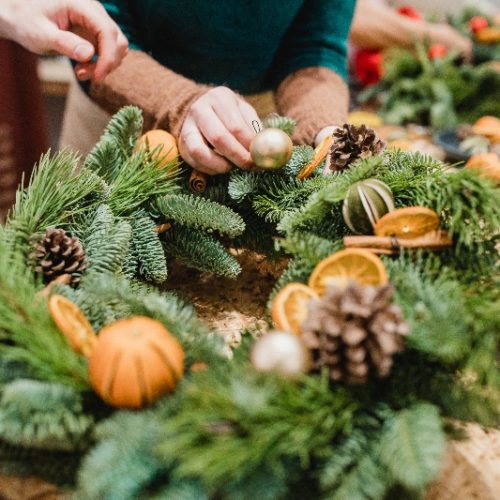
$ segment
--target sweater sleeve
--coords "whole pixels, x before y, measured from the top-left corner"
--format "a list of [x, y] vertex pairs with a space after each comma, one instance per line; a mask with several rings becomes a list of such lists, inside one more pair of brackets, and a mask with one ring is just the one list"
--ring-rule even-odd
[[292, 25], [287, 32], [276, 58], [272, 76], [276, 84], [292, 73], [303, 68], [312, 67], [323, 67], [328, 68], [346, 79], [347, 75], [347, 41], [354, 11], [355, 0], [305, 0], [303, 5]]
[[312, 144], [318, 132], [323, 128], [330, 125], [342, 125], [347, 119], [349, 96], [347, 86], [340, 76], [330, 69], [323, 67], [309, 67], [297, 71], [288, 76], [279, 86], [275, 96], [278, 113], [293, 118], [298, 124], [293, 138], [295, 142], [300, 143]]
[[144, 52], [131, 49], [119, 67], [106, 77], [103, 83], [98, 85], [94, 81], [90, 85], [90, 96], [104, 109], [110, 113], [116, 112], [123, 106], [130, 104], [140, 107], [143, 111], [145, 130], [160, 127], [170, 131], [175, 137], [179, 136], [183, 121], [191, 105], [196, 99], [209, 90], [209, 86], [199, 84], [172, 71], [157, 62]]

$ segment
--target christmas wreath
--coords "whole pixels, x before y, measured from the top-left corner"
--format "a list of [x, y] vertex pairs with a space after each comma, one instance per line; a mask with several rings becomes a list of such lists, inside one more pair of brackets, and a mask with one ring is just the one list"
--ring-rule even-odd
[[[473, 169], [454, 170], [423, 155], [384, 150], [384, 145], [368, 127], [346, 126], [316, 149], [301, 145], [284, 155], [269, 136], [255, 155], [273, 156], [272, 170], [238, 171], [212, 179], [194, 178], [174, 160], [165, 162], [166, 151], [140, 139], [142, 120], [140, 110], [128, 106], [113, 117], [100, 142], [83, 162], [67, 151], [43, 156], [0, 233], [0, 320], [1, 348], [0, 445], [5, 469], [39, 473], [61, 482], [75, 482], [80, 499], [351, 498], [419, 497], [439, 471], [447, 435], [456, 433], [456, 421], [471, 421], [498, 426], [500, 377], [498, 369], [500, 330], [497, 241], [500, 224], [500, 188]], [[254, 249], [289, 261], [269, 301], [270, 332], [250, 328], [230, 356], [221, 336], [197, 318], [193, 308], [164, 288], [168, 262], [175, 258], [200, 271], [237, 278], [241, 268], [228, 246]], [[264, 130], [293, 131], [292, 120], [271, 116]], [[288, 142], [274, 132], [285, 149]]]

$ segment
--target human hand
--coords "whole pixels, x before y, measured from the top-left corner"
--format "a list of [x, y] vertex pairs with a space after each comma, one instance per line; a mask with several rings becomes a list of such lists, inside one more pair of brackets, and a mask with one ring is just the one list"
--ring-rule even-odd
[[428, 24], [428, 37], [432, 43], [440, 43], [446, 46], [450, 50], [455, 50], [464, 56], [466, 60], [470, 60], [472, 58], [473, 44], [471, 40], [461, 34], [454, 28], [447, 24]]
[[253, 120], [260, 122], [257, 114], [253, 107], [228, 88], [222, 86], [211, 89], [196, 100], [191, 106], [182, 126], [179, 141], [179, 149], [181, 157], [191, 166], [195, 169], [210, 175], [214, 175], [229, 172], [235, 165], [245, 170], [252, 166], [252, 160], [249, 152], [250, 144], [255, 135], [252, 125]]
[[[89, 0], [0, 0], [0, 34], [19, 43], [29, 50], [38, 54], [58, 53], [69, 57], [80, 63], [74, 68], [78, 78], [82, 80], [93, 78], [98, 84], [119, 64], [127, 52], [128, 43], [125, 37], [98, 1]], [[97, 62], [90, 62], [94, 55], [98, 55]]]

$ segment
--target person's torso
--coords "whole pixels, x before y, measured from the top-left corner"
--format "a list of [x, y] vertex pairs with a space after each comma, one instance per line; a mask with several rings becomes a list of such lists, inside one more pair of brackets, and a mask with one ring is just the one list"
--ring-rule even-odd
[[247, 1], [239, 0], [133, 0], [129, 2], [142, 46], [158, 61], [171, 69], [199, 82], [219, 85], [226, 84], [238, 91], [249, 93], [268, 88], [274, 60], [287, 31], [303, 6], [305, 0], [287, 0]]

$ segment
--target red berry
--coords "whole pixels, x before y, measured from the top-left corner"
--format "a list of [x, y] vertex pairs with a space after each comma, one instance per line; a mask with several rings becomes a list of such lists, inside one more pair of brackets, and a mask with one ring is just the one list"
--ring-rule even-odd
[[441, 58], [447, 55], [448, 51], [445, 45], [438, 43], [436, 43], [431, 46], [428, 51], [428, 57], [431, 59]]
[[489, 26], [488, 20], [482, 16], [473, 16], [469, 21], [469, 27], [472, 32], [475, 33]]
[[420, 20], [424, 19], [420, 12], [413, 8], [409, 6], [403, 6], [399, 8], [398, 7], [397, 12], [402, 15], [410, 18], [416, 20]]

